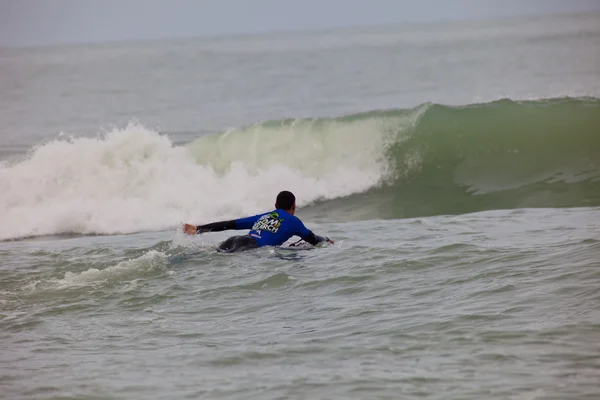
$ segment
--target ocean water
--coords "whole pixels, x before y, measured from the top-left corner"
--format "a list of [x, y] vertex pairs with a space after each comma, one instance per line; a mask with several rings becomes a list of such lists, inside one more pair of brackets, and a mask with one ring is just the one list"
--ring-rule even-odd
[[[600, 14], [469, 21], [244, 36], [0, 50], [0, 398], [15, 399], [600, 399]], [[315, 233], [330, 236], [337, 244], [318, 248], [264, 248], [237, 254], [218, 254], [214, 247], [234, 231], [188, 237], [180, 232], [183, 221], [197, 224], [245, 216], [270, 209], [279, 190], [292, 190], [298, 198], [298, 215]]]

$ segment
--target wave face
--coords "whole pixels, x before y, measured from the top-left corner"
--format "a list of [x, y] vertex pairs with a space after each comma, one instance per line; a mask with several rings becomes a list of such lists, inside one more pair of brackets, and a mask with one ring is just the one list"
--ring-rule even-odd
[[460, 107], [429, 105], [412, 130], [399, 132], [393, 145], [387, 149], [389, 159], [395, 172], [393, 183], [372, 194], [382, 200], [375, 215], [382, 217], [411, 217], [427, 215], [466, 213], [484, 210], [535, 207], [572, 207], [600, 205], [600, 99], [555, 99], [551, 100], [518, 102], [506, 100]]
[[457, 107], [427, 104], [408, 110], [377, 111], [330, 119], [312, 119], [273, 121], [202, 136], [185, 146], [175, 146], [168, 137], [133, 123], [97, 138], [61, 138], [34, 148], [22, 160], [0, 163], [0, 240], [40, 235], [72, 233], [111, 234], [170, 228], [182, 221], [206, 222], [260, 212], [272, 206], [276, 192], [285, 189], [294, 191], [305, 215], [339, 221], [372, 218], [396, 218], [528, 207], [600, 206], [600, 99], [583, 98], [516, 102], [508, 100]]

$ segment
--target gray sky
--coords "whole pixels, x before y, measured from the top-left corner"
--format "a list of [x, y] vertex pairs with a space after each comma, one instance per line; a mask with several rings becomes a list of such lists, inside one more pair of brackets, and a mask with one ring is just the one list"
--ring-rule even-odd
[[600, 0], [372, 0], [20, 0], [0, 0], [0, 46], [21, 46], [69, 43], [115, 41], [135, 39], [166, 38], [289, 30], [317, 29], [346, 26], [370, 25], [450, 19], [472, 19], [529, 14], [575, 13], [600, 10]]

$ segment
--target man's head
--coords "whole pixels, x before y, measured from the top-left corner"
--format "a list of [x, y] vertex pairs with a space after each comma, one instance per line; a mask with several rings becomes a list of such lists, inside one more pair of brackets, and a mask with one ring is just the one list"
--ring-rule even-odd
[[296, 200], [294, 194], [288, 191], [281, 191], [277, 196], [275, 206], [276, 209], [280, 209], [284, 210], [288, 212], [292, 215], [294, 215], [296, 206], [295, 201]]

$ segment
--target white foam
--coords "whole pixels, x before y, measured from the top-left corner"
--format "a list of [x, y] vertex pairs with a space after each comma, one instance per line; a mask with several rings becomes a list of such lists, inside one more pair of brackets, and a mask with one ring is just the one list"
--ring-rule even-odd
[[52, 282], [54, 288], [62, 288], [76, 286], [86, 286], [92, 284], [97, 284], [111, 280], [120, 281], [129, 276], [138, 277], [140, 273], [149, 271], [158, 268], [165, 268], [167, 261], [167, 257], [164, 253], [152, 250], [137, 258], [123, 261], [115, 265], [100, 270], [95, 268], [91, 268], [80, 273], [66, 272], [63, 279]]
[[330, 199], [364, 191], [377, 184], [386, 173], [386, 164], [383, 159], [384, 131], [374, 119], [346, 124], [338, 123], [315, 130], [305, 123], [301, 129], [292, 125], [284, 129], [259, 127], [203, 137], [187, 147], [174, 146], [169, 138], [133, 123], [122, 129], [116, 129], [99, 138], [76, 138], [56, 140], [37, 147], [26, 160], [10, 165], [0, 163], [0, 240], [31, 236], [64, 233], [111, 234], [168, 229], [182, 222], [203, 223], [222, 218], [235, 218], [267, 210], [273, 206], [275, 195], [281, 190], [295, 191], [300, 207], [320, 199]]

